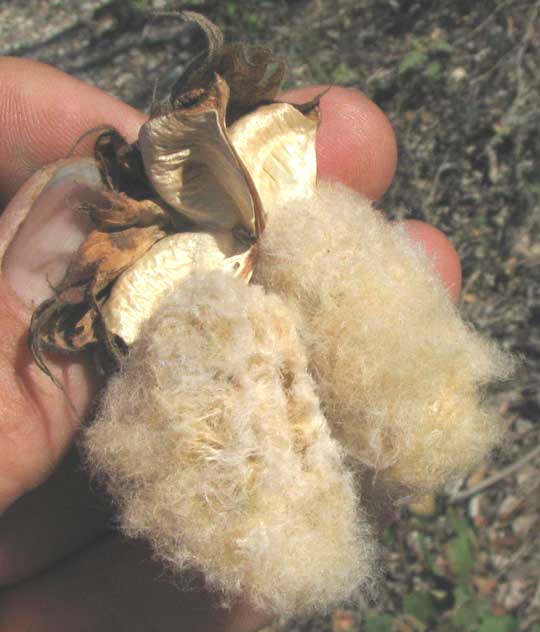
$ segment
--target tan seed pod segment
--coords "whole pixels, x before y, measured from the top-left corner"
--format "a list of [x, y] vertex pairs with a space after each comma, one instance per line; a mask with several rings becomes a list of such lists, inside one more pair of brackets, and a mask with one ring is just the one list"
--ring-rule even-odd
[[287, 308], [280, 299], [219, 271], [193, 275], [162, 301], [154, 315], [146, 321], [122, 371], [111, 379], [95, 424], [86, 431], [83, 444], [91, 467], [101, 475], [119, 506], [122, 526], [127, 535], [147, 537], [160, 558], [170, 562], [177, 571], [187, 566], [203, 572], [210, 586], [220, 591], [229, 602], [241, 596], [266, 611], [285, 616], [322, 609], [349, 596], [352, 590], [371, 581], [374, 544], [358, 506], [352, 476], [344, 467], [340, 448], [330, 434], [307, 370], [307, 360]]
[[251, 179], [230, 143], [226, 133], [226, 109], [230, 96], [228, 84], [217, 74], [201, 104], [185, 110], [181, 108], [150, 119], [140, 128], [139, 141], [146, 174], [155, 190], [170, 207], [201, 226], [224, 230], [242, 226], [246, 231], [255, 233], [259, 230], [256, 214], [258, 203], [257, 192], [251, 185]]
[[463, 322], [425, 253], [408, 238], [403, 227], [386, 222], [364, 197], [337, 184], [320, 184], [310, 195], [271, 210], [266, 229], [260, 241], [254, 281], [279, 295], [296, 313], [302, 339], [307, 349], [311, 372], [317, 384], [323, 410], [335, 434], [349, 455], [389, 482], [404, 485], [417, 494], [439, 488], [453, 477], [464, 475], [498, 443], [503, 428], [495, 411], [484, 400], [484, 390], [490, 383], [508, 377], [514, 362]]
[[263, 211], [285, 203], [289, 200], [309, 195], [315, 186], [317, 170], [316, 151], [316, 137], [318, 126], [318, 109], [314, 110], [310, 116], [306, 116], [286, 102], [262, 107], [235, 122], [228, 131], [231, 142], [236, 152], [248, 171], [261, 199]]

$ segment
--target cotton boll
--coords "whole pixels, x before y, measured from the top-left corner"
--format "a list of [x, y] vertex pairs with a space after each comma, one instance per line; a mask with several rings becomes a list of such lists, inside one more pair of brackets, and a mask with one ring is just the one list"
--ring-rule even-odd
[[483, 397], [484, 386], [508, 375], [512, 362], [463, 323], [427, 257], [410, 239], [402, 227], [387, 223], [365, 198], [337, 184], [320, 184], [311, 198], [299, 199], [285, 207], [272, 209], [261, 243], [254, 280], [282, 297], [297, 315], [301, 337], [305, 343], [324, 412], [334, 432], [350, 455], [388, 481], [422, 492], [434, 489], [474, 466], [500, 440], [501, 424]]
[[97, 421], [85, 432], [84, 445], [91, 469], [104, 478], [120, 509], [122, 529], [129, 535], [147, 537], [158, 555], [178, 570], [189, 567], [203, 572], [210, 586], [221, 590], [229, 600], [241, 595], [259, 607], [283, 615], [322, 609], [345, 598], [371, 577], [373, 544], [358, 509], [352, 479], [344, 467], [339, 447], [330, 435], [307, 369], [305, 354], [284, 301], [220, 272], [193, 275], [161, 303], [156, 313], [146, 322], [120, 374], [110, 380]]

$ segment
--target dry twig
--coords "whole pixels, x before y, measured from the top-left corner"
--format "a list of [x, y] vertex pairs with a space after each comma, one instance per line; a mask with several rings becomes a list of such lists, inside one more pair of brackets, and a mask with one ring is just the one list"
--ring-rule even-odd
[[500, 481], [518, 471], [528, 463], [540, 456], [540, 446], [537, 446], [520, 459], [512, 464], [501, 470], [492, 476], [485, 479], [477, 485], [471, 488], [457, 492], [450, 497], [449, 502], [452, 503], [457, 503], [466, 500], [490, 487]]

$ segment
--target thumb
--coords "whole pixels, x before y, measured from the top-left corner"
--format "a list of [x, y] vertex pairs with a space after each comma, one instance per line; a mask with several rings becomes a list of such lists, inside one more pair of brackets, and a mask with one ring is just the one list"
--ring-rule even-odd
[[[28, 329], [32, 312], [38, 304], [53, 294], [52, 289], [63, 277], [72, 256], [91, 228], [88, 219], [73, 212], [73, 201], [81, 197], [84, 185], [94, 186], [99, 175], [91, 160], [78, 159], [53, 165], [35, 174], [13, 198], [0, 218], [0, 248], [1, 266], [0, 289], [0, 426], [0, 513], [22, 495], [48, 478], [63, 456], [73, 437], [78, 421], [86, 413], [96, 388], [96, 382], [88, 358], [50, 357], [50, 369], [67, 391], [64, 395], [36, 365], [27, 344]], [[72, 411], [66, 393], [78, 413]]]
[[[61, 279], [69, 260], [88, 228], [82, 219], [73, 217], [66, 199], [75, 195], [74, 174], [67, 174], [65, 164], [61, 171], [55, 165], [37, 172], [13, 198], [0, 219], [0, 512], [21, 495], [45, 480], [62, 457], [74, 434], [77, 418], [84, 415], [95, 388], [92, 374], [84, 360], [50, 358], [49, 366], [65, 388], [80, 414], [73, 415], [65, 396], [35, 365], [26, 344], [29, 321], [34, 307], [51, 294], [50, 286]], [[110, 96], [51, 67], [34, 61], [4, 57], [0, 63], [0, 203], [12, 197], [29, 175], [44, 165], [65, 157], [85, 131], [106, 123], [115, 127], [127, 138], [134, 138], [145, 116]], [[75, 168], [77, 181], [94, 178], [86, 169], [82, 175]]]

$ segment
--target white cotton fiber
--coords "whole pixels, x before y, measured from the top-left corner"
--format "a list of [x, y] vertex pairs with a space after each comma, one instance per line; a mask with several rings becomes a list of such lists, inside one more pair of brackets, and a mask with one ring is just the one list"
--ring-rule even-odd
[[385, 221], [365, 198], [337, 184], [320, 184], [311, 198], [299, 199], [282, 208], [272, 209], [261, 241], [254, 281], [280, 296], [295, 313], [324, 413], [335, 435], [349, 455], [387, 481], [417, 492], [432, 490], [473, 468], [500, 439], [502, 428], [497, 415], [484, 400], [484, 389], [490, 382], [506, 377], [513, 366], [510, 359], [463, 322], [425, 254], [410, 240], [403, 227]]
[[358, 508], [352, 477], [343, 465], [340, 448], [330, 435], [309, 375], [305, 354], [291, 318], [282, 300], [219, 272], [193, 275], [163, 302], [144, 326], [121, 372], [108, 385], [98, 417], [83, 439], [90, 468], [104, 478], [119, 507], [121, 526], [127, 535], [147, 537], [158, 557], [169, 562], [176, 571], [188, 567], [203, 572], [210, 587], [220, 590], [229, 601], [241, 596], [258, 607], [284, 616], [323, 609], [346, 598], [372, 576], [373, 543]]

